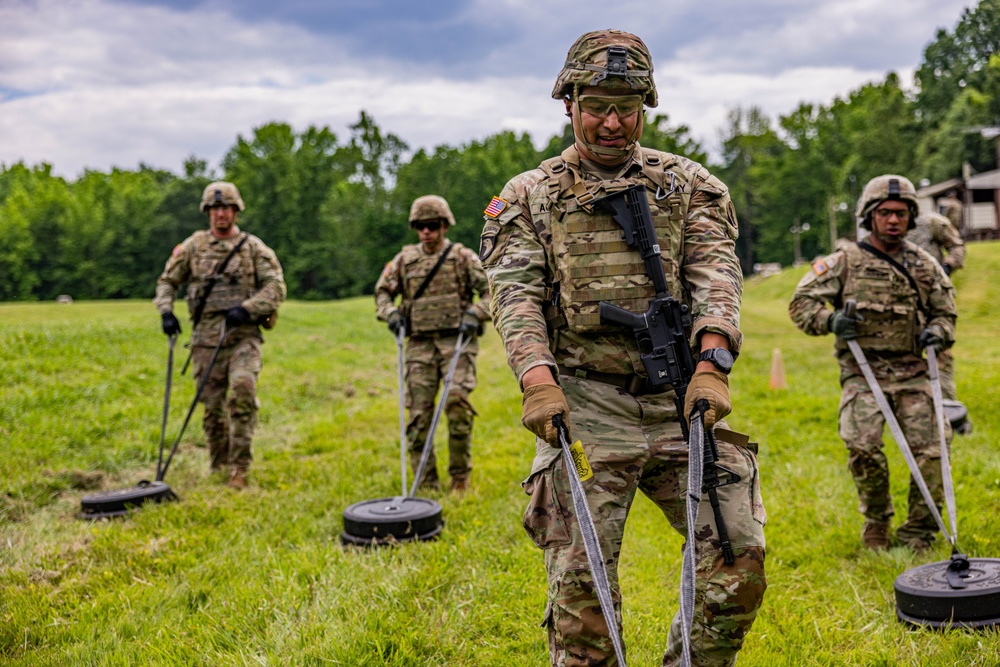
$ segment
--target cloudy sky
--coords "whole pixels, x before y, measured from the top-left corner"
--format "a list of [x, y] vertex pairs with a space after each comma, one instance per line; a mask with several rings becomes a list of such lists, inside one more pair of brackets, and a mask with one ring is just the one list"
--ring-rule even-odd
[[757, 104], [774, 117], [792, 110], [802, 101], [826, 103], [894, 70], [907, 82], [939, 28], [952, 30], [971, 0], [683, 0], [331, 0], [0, 0], [0, 164], [50, 162], [56, 173], [73, 179], [84, 169], [136, 168], [140, 162], [181, 173], [184, 159], [193, 154], [215, 167], [237, 138], [270, 121], [288, 122], [299, 132], [310, 125], [329, 126], [341, 139], [364, 108], [384, 130], [397, 134], [413, 148], [456, 145], [506, 129], [529, 133], [539, 146], [560, 130], [566, 119], [549, 92], [569, 46], [581, 32], [612, 26], [638, 33], [652, 50], [661, 107], [673, 124], [686, 124], [705, 147], [715, 150], [728, 108]]

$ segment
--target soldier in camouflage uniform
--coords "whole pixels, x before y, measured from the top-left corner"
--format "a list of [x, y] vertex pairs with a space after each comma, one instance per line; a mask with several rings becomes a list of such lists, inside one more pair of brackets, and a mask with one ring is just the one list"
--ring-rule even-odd
[[[463, 491], [469, 487], [471, 470], [471, 441], [475, 412], [469, 398], [476, 385], [477, 337], [483, 333], [483, 323], [490, 320], [490, 300], [485, 273], [476, 254], [459, 243], [451, 243], [446, 240], [447, 229], [456, 223], [446, 199], [436, 195], [418, 197], [412, 204], [409, 217], [410, 226], [417, 231], [420, 243], [405, 246], [386, 266], [376, 285], [375, 296], [378, 318], [386, 322], [394, 335], [402, 324], [408, 337], [405, 354], [406, 405], [411, 415], [406, 429], [411, 465], [416, 471], [432, 421], [436, 394], [454, 356], [459, 332], [470, 342], [459, 359], [445, 404], [449, 433], [449, 472], [452, 491]], [[421, 485], [436, 490], [439, 486], [435, 453], [431, 450]], [[402, 296], [399, 308], [394, 303], [397, 296]]]
[[[913, 184], [899, 175], [883, 175], [867, 183], [856, 211], [864, 227], [872, 232], [867, 241], [843, 245], [831, 255], [815, 262], [799, 283], [789, 307], [790, 319], [809, 335], [836, 334], [836, 353], [841, 369], [842, 394], [838, 430], [849, 452], [849, 467], [860, 497], [859, 509], [865, 518], [862, 543], [873, 550], [889, 547], [889, 522], [894, 513], [890, 494], [889, 473], [882, 437], [885, 421], [872, 392], [845, 341], [857, 340], [894, 412], [935, 501], [939, 506], [943, 491], [939, 441], [926, 362], [921, 353], [929, 345], [944, 351], [954, 340], [956, 313], [951, 282], [938, 263], [926, 252], [903, 237], [915, 226], [918, 205]], [[910, 482], [908, 517], [895, 533], [901, 543], [921, 553], [932, 547], [937, 526], [915, 483]], [[857, 318], [843, 308], [849, 299], [857, 303]], [[945, 425], [950, 443], [950, 425]]]
[[[692, 644], [694, 665], [732, 665], [761, 605], [765, 587], [764, 510], [760, 495], [756, 455], [747, 438], [724, 429], [722, 419], [730, 410], [727, 374], [742, 342], [738, 323], [743, 278], [735, 251], [737, 220], [726, 186], [700, 165], [683, 157], [639, 147], [644, 106], [657, 106], [650, 52], [637, 36], [611, 29], [582, 35], [571, 48], [553, 91], [571, 117], [576, 144], [536, 168], [512, 178], [487, 209], [480, 250], [494, 300], [494, 321], [504, 341], [510, 365], [523, 390], [523, 424], [536, 435], [536, 456], [523, 488], [531, 498], [524, 515], [524, 528], [544, 552], [549, 584], [545, 618], [553, 666], [616, 665], [607, 619], [601, 614], [561, 458], [552, 416], [562, 414], [589, 459], [595, 476], [584, 483], [607, 568], [616, 612], [612, 621], [621, 627], [621, 600], [617, 569], [628, 510], [639, 490], [659, 506], [674, 529], [684, 535], [688, 451], [671, 388], [651, 385], [632, 332], [600, 324], [598, 302], [606, 301], [635, 312], [645, 311], [655, 292], [638, 251], [623, 243], [621, 230], [608, 213], [589, 205], [592, 200], [639, 182], [646, 185], [670, 292], [691, 308], [690, 342], [698, 362], [687, 393], [687, 416], [698, 398], [710, 402], [704, 423], [717, 426], [720, 463], [741, 475], [741, 482], [717, 490], [735, 554], [735, 565], [725, 565], [707, 494], [700, 507], [697, 531], [697, 584]], [[673, 622], [663, 665], [678, 665], [682, 648], [679, 614]]]
[[212, 472], [228, 470], [230, 487], [241, 489], [247, 485], [247, 474], [252, 458], [252, 442], [259, 406], [256, 389], [262, 362], [261, 347], [263, 340], [260, 327], [270, 328], [286, 295], [282, 269], [273, 251], [257, 237], [240, 231], [237, 214], [246, 208], [236, 186], [227, 182], [214, 182], [205, 187], [200, 209], [208, 214], [210, 229], [196, 232], [175, 248], [157, 282], [154, 304], [161, 314], [163, 332], [168, 335], [180, 334], [181, 325], [173, 313], [173, 303], [177, 290], [186, 282], [188, 309], [194, 319], [200, 301], [204, 301], [200, 320], [195, 322], [191, 343], [195, 379], [199, 380], [207, 368], [219, 340], [221, 325], [225, 320], [226, 336], [200, 399], [205, 405], [204, 430]]
[[[966, 255], [965, 245], [958, 231], [949, 219], [943, 215], [933, 212], [926, 212], [919, 215], [916, 220], [916, 226], [907, 235], [907, 240], [924, 249], [936, 259], [949, 277], [957, 270], [963, 268]], [[954, 376], [954, 363], [951, 349], [946, 349], [938, 356], [940, 379], [944, 399], [957, 400], [957, 394]]]
[[962, 201], [958, 199], [956, 191], [950, 189], [944, 198], [938, 201], [938, 205], [940, 213], [949, 219], [956, 230], [961, 230], [963, 225], [963, 213], [964, 207]]

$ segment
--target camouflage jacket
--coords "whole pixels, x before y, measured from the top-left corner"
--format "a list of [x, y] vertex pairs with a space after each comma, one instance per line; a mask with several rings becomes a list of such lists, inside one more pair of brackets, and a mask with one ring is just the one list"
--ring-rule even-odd
[[[248, 235], [246, 241], [217, 278], [193, 335], [192, 345], [216, 345], [218, 332], [226, 310], [242, 305], [256, 321], [276, 311], [285, 300], [286, 290], [282, 269], [273, 251], [255, 235]], [[193, 319], [195, 307], [213, 274], [239, 241], [243, 233], [238, 233], [231, 238], [219, 239], [207, 230], [200, 230], [175, 247], [157, 283], [153, 303], [161, 314], [172, 311], [177, 290], [186, 283], [189, 314]], [[243, 335], [260, 335], [256, 325], [250, 324], [240, 328], [245, 329], [227, 338], [227, 342], [237, 340]]]
[[[956, 311], [951, 281], [930, 254], [905, 239], [901, 252], [893, 258], [907, 270], [916, 285], [916, 290], [901, 270], [890, 262], [862, 249], [858, 244], [844, 244], [832, 254], [813, 263], [810, 270], [799, 282], [789, 306], [789, 314], [793, 322], [804, 332], [811, 335], [823, 335], [829, 333], [828, 323], [834, 309], [840, 309], [850, 299], [857, 301], [857, 311], [864, 318], [858, 325], [858, 344], [867, 352], [889, 357], [904, 355], [920, 355], [915, 339], [925, 327], [934, 325], [939, 328], [947, 345], [954, 341]], [[844, 353], [848, 345], [838, 337], [836, 343], [837, 351]]]
[[638, 146], [617, 177], [609, 182], [587, 172], [575, 147], [510, 180], [487, 210], [480, 251], [494, 300], [494, 322], [504, 341], [510, 366], [518, 380], [533, 366], [558, 364], [606, 373], [646, 375], [632, 332], [600, 326], [595, 306], [599, 298], [636, 312], [645, 310], [653, 293], [638, 251], [623, 244], [621, 230], [607, 214], [586, 206], [591, 199], [636, 183], [645, 183], [670, 293], [688, 305], [693, 318], [689, 341], [696, 350], [701, 333], [709, 331], [725, 335], [734, 354], [739, 353], [742, 337], [739, 328], [742, 275], [735, 249], [738, 225], [726, 186], [700, 165], [688, 159]]
[[[395, 297], [402, 296], [399, 309], [407, 320], [407, 331], [420, 333], [457, 329], [463, 312], [469, 310], [483, 322], [490, 321], [490, 294], [485, 273], [479, 259], [475, 253], [459, 243], [444, 244], [437, 253], [427, 255], [420, 244], [407, 245], [386, 265], [375, 286], [376, 316], [384, 322], [395, 308]], [[451, 249], [444, 263], [428, 285], [420, 299], [414, 302], [413, 297], [448, 245]], [[476, 295], [480, 300], [474, 303]]]
[[957, 230], [948, 218], [940, 214], [931, 212], [919, 215], [915, 222], [915, 228], [907, 232], [906, 239], [926, 250], [942, 265], [947, 265], [952, 270], [959, 269], [964, 266], [966, 254], [966, 247]]

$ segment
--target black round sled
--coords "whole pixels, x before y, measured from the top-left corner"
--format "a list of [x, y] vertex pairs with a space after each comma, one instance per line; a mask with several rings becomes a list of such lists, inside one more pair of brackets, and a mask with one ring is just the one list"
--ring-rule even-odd
[[413, 541], [425, 541], [435, 539], [443, 529], [442, 509], [439, 503], [430, 499], [397, 496], [396, 497], [367, 500], [350, 505], [343, 513], [344, 528], [341, 538], [342, 544], [360, 546], [374, 546]]
[[988, 558], [967, 558], [957, 553], [948, 561], [935, 562], [910, 569], [898, 576], [894, 583], [898, 619], [914, 626], [939, 629], [958, 628], [980, 629], [1000, 625], [1000, 559]]

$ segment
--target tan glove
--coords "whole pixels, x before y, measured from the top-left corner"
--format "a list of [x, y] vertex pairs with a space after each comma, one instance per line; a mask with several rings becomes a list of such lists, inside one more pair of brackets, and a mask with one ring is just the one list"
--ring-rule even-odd
[[732, 410], [729, 393], [728, 376], [718, 370], [694, 372], [686, 392], [683, 418], [689, 423], [696, 402], [700, 399], [705, 399], [710, 405], [703, 418], [705, 427], [710, 428], [718, 421], [725, 418]]
[[570, 411], [564, 393], [558, 385], [552, 384], [536, 384], [524, 389], [522, 409], [522, 425], [553, 447], [560, 448], [560, 444], [557, 430], [552, 422], [553, 416], [562, 415], [568, 429], [569, 425], [568, 416]]

